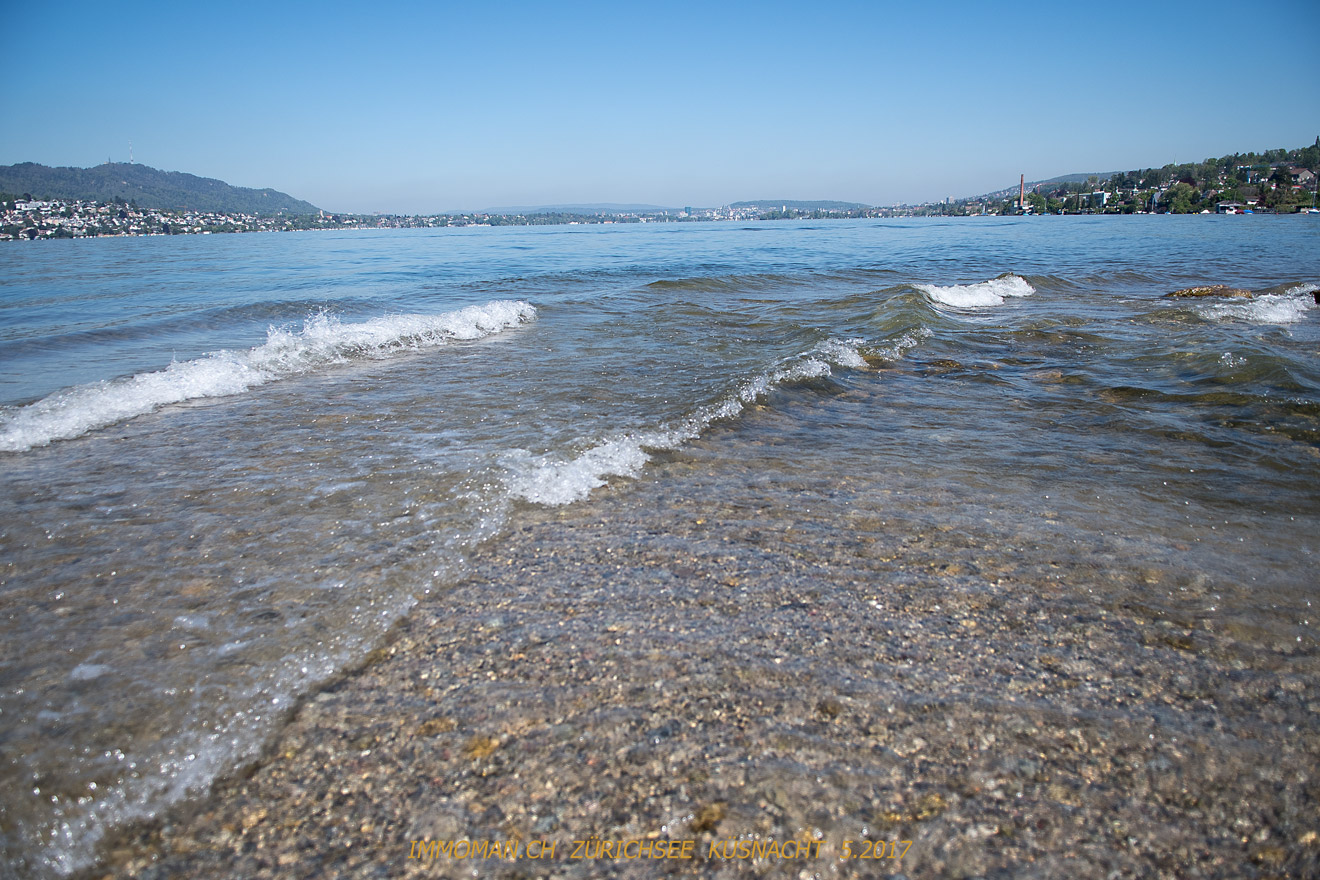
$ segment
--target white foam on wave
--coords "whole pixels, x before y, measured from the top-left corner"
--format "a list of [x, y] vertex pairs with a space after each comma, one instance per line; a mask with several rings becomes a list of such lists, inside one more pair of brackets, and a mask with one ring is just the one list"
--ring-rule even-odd
[[936, 303], [961, 309], [976, 309], [1000, 306], [1009, 298], [1030, 296], [1036, 291], [1023, 277], [1009, 273], [987, 281], [966, 285], [939, 286], [930, 284], [914, 284], [915, 287]]
[[638, 473], [649, 457], [642, 449], [643, 438], [631, 435], [608, 440], [567, 461], [548, 456], [534, 456], [524, 450], [516, 450], [503, 457], [502, 464], [511, 470], [510, 489], [516, 497], [548, 506], [557, 506], [583, 499], [595, 488], [603, 485], [607, 476], [632, 476]]
[[863, 340], [842, 340], [832, 339], [821, 343], [805, 354], [788, 360], [745, 381], [715, 403], [700, 408], [679, 423], [664, 426], [654, 431], [627, 434], [605, 439], [568, 461], [551, 456], [535, 456], [524, 450], [514, 450], [500, 460], [508, 472], [508, 487], [513, 497], [548, 506], [560, 506], [585, 499], [593, 489], [603, 486], [609, 476], [635, 477], [651, 458], [647, 451], [674, 449], [697, 437], [714, 422], [735, 417], [773, 389], [782, 385], [831, 376], [833, 367], [859, 369], [867, 366], [859, 348]]
[[17, 452], [70, 438], [153, 411], [167, 405], [195, 399], [236, 395], [267, 383], [355, 359], [375, 359], [453, 342], [478, 339], [535, 319], [535, 308], [523, 301], [494, 301], [435, 315], [409, 314], [386, 316], [348, 324], [331, 315], [317, 314], [306, 319], [301, 330], [271, 326], [265, 343], [243, 352], [219, 351], [193, 360], [171, 363], [167, 369], [65, 389], [26, 406], [7, 408], [0, 413], [0, 451]]
[[1308, 311], [1317, 308], [1314, 298], [1315, 291], [1320, 290], [1320, 284], [1306, 283], [1294, 287], [1281, 294], [1267, 294], [1248, 300], [1216, 304], [1206, 307], [1202, 313], [1205, 317], [1219, 321], [1234, 321], [1262, 325], [1272, 325], [1302, 322]]

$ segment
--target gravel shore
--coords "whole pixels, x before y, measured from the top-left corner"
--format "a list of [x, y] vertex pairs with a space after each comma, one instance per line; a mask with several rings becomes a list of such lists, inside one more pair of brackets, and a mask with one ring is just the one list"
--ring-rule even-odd
[[[1115, 547], [1059, 554], [1008, 527], [951, 528], [940, 495], [898, 503], [885, 487], [766, 467], [754, 455], [713, 457], [699, 442], [642, 482], [599, 492], [589, 504], [520, 513], [513, 534], [477, 554], [470, 573], [453, 589], [424, 600], [361, 669], [305, 699], [259, 765], [217, 785], [212, 798], [120, 836], [93, 877], [803, 877], [1320, 877], [1320, 668], [1314, 650], [1282, 638], [1162, 613], [1132, 598], [1178, 572], [1114, 556]], [[515, 841], [516, 858], [458, 858], [452, 841]], [[666, 840], [695, 842], [657, 858], [629, 856]]]

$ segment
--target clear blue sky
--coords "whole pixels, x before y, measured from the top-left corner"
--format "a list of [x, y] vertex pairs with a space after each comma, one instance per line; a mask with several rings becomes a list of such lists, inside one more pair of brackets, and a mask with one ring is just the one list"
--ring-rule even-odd
[[132, 158], [141, 163], [253, 187], [274, 187], [331, 210], [423, 213], [507, 205], [598, 202], [709, 206], [756, 198], [833, 199], [888, 204], [962, 196], [1065, 173], [1122, 170], [1233, 153], [1312, 144], [1320, 131], [1320, 1], [1232, 2], [809, 2], [463, 2], [169, 3], [0, 0], [7, 72], [0, 96], [0, 161], [86, 166]]

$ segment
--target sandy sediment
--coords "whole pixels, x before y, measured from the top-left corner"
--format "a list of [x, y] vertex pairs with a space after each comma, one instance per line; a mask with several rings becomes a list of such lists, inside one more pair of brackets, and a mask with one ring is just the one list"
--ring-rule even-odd
[[[1315, 658], [1280, 645], [1190, 628], [1100, 590], [1109, 574], [1088, 562], [987, 549], [980, 536], [942, 530], [919, 517], [854, 511], [847, 526], [808, 493], [792, 512], [694, 480], [673, 479], [558, 510], [529, 512], [509, 538], [479, 556], [469, 576], [449, 592], [423, 601], [363, 669], [306, 700], [259, 767], [218, 786], [213, 799], [120, 838], [100, 872], [145, 877], [582, 877], [723, 876], [828, 877], [1300, 877], [1320, 875], [1320, 707]], [[463, 859], [417, 845], [462, 841], [518, 841], [517, 858]], [[618, 841], [692, 840], [692, 858], [619, 858]], [[739, 840], [777, 843], [779, 856], [737, 857]]]

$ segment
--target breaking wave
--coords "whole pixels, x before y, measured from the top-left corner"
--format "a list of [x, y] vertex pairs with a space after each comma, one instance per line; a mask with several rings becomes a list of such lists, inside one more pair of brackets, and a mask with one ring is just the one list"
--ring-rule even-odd
[[1261, 325], [1270, 325], [1296, 323], [1304, 319], [1308, 311], [1317, 308], [1313, 293], [1320, 289], [1320, 284], [1307, 283], [1298, 285], [1278, 294], [1265, 294], [1246, 301], [1218, 303], [1204, 308], [1203, 316], [1215, 321], [1235, 321]]
[[968, 285], [939, 286], [930, 284], [918, 284], [912, 285], [935, 303], [961, 309], [975, 309], [1001, 306], [1009, 297], [1026, 297], [1036, 292], [1024, 277], [1008, 273], [987, 281]]
[[560, 506], [585, 499], [593, 489], [603, 486], [609, 476], [635, 477], [650, 458], [647, 451], [674, 449], [697, 437], [714, 422], [737, 417], [750, 405], [779, 386], [829, 377], [833, 368], [862, 369], [868, 365], [860, 350], [862, 339], [831, 339], [817, 345], [807, 353], [789, 359], [741, 383], [716, 402], [699, 408], [682, 421], [647, 432], [633, 433], [605, 439], [573, 458], [566, 460], [550, 456], [537, 456], [520, 449], [504, 454], [501, 462], [508, 471], [508, 489], [514, 497], [546, 506]]
[[25, 406], [5, 408], [0, 414], [0, 451], [17, 452], [75, 437], [177, 403], [195, 399], [230, 396], [273, 381], [309, 372], [328, 365], [362, 359], [378, 359], [457, 341], [478, 339], [536, 319], [536, 309], [524, 301], [495, 301], [435, 315], [413, 314], [386, 316], [355, 323], [343, 323], [335, 316], [321, 313], [308, 317], [300, 330], [271, 326], [265, 343], [243, 352], [220, 351], [192, 360], [173, 363], [163, 370], [68, 388]]

